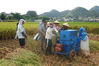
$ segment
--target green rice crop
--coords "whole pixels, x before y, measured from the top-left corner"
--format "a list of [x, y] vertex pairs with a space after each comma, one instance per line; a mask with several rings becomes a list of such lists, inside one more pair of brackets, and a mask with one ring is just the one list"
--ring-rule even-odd
[[[17, 25], [16, 26], [17, 22], [0, 22], [0, 40], [3, 39], [10, 39], [14, 38], [14, 37], [16, 33], [16, 29]], [[71, 29], [75, 29], [79, 30], [80, 27], [84, 27], [88, 33], [99, 34], [99, 22], [68, 22], [70, 26], [69, 28]], [[39, 22], [25, 22], [24, 27], [28, 35], [32, 35], [38, 32], [38, 28]], [[60, 22], [61, 27], [63, 23], [66, 23], [64, 22]]]
[[[16, 26], [17, 22], [0, 22], [0, 40], [3, 39], [9, 39], [13, 38], [13, 40], [15, 35], [16, 33], [17, 24]], [[38, 27], [37, 29], [39, 22], [25, 22], [24, 27], [27, 33], [27, 34], [32, 35], [37, 32]]]

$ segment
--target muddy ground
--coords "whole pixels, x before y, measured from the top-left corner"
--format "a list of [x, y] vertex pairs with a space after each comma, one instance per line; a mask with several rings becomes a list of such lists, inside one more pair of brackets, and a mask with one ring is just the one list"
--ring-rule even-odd
[[[27, 45], [26, 49], [29, 49], [41, 57], [41, 60], [43, 64], [43, 66], [99, 66], [99, 52], [95, 52], [91, 53], [90, 58], [86, 58], [81, 56], [76, 56], [74, 60], [70, 61], [69, 59], [64, 56], [60, 55], [62, 56], [53, 55], [49, 55], [47, 56], [44, 54], [45, 53], [40, 50], [40, 41], [34, 41], [35, 45], [36, 43], [35, 48], [31, 48], [31, 50]], [[0, 41], [0, 59], [2, 59], [6, 54], [14, 51], [15, 49], [20, 47], [19, 44], [18, 40], [4, 40]], [[92, 40], [97, 40], [98, 41], [99, 40], [99, 36], [90, 36], [88, 37]]]

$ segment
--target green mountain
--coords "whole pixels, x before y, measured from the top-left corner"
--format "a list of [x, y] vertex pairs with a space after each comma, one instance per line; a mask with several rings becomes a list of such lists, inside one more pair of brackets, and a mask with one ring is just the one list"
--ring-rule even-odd
[[99, 6], [95, 6], [93, 7], [89, 10], [90, 14], [90, 16], [94, 17], [96, 17], [94, 18], [99, 17]]
[[84, 8], [80, 7], [78, 7], [74, 9], [69, 13], [67, 14], [67, 18], [68, 16], [71, 17], [69, 16], [77, 18], [80, 17], [88, 17], [90, 15], [88, 10]]
[[40, 16], [44, 16], [53, 17], [60, 17], [61, 13], [60, 15], [60, 12], [54, 9], [49, 12], [46, 12], [40, 15]]
[[66, 17], [68, 13], [72, 12], [70, 10], [66, 10], [59, 13], [62, 15], [59, 17]]
[[99, 6], [95, 6], [93, 7], [89, 10], [86, 9], [82, 7], [78, 7], [70, 11], [71, 10], [67, 10], [60, 12], [54, 9], [49, 12], [46, 12], [38, 16], [42, 16], [55, 17], [62, 17], [60, 18], [65, 17], [72, 17], [76, 18], [81, 17], [99, 17]]
[[71, 11], [69, 10], [68, 10], [60, 12], [56, 10], [52, 9], [54, 10], [49, 11], [51, 12], [46, 12], [40, 15], [40, 16], [44, 16], [53, 17], [64, 17]]
[[91, 8], [90, 11], [97, 11], [95, 12], [99, 13], [99, 6], [95, 6]]

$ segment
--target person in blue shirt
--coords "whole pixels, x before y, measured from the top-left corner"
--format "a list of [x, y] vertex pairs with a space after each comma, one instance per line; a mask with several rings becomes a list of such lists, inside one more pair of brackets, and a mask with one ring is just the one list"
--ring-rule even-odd
[[41, 43], [41, 50], [43, 51], [44, 50], [43, 46], [45, 42], [45, 36], [47, 28], [47, 24], [46, 20], [43, 19], [41, 23], [40, 21], [39, 28], [39, 32]]

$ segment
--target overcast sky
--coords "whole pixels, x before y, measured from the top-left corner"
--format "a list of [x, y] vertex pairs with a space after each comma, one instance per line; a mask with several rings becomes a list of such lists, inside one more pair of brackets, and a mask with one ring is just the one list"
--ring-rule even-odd
[[0, 0], [0, 12], [4, 12], [8, 13], [13, 12], [18, 12], [22, 14], [25, 14], [27, 11], [32, 10], [36, 11], [37, 13], [38, 14], [39, 14], [50, 11], [50, 10], [55, 9], [59, 11], [70, 10], [74, 9], [76, 7], [83, 7], [87, 9], [91, 9], [90, 8], [97, 5], [98, 7], [99, 5], [99, 0]]

